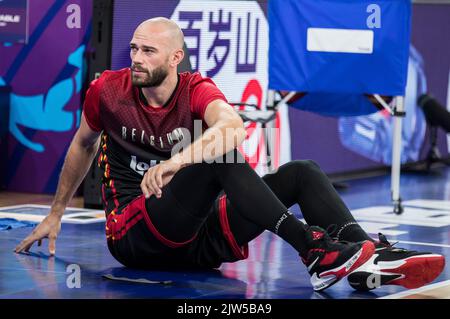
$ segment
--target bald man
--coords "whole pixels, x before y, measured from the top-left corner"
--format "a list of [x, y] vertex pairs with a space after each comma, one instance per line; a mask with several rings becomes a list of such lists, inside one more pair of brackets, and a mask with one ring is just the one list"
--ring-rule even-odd
[[[34, 231], [16, 247], [16, 252], [28, 251], [35, 241], [48, 237], [50, 254], [55, 254], [55, 241], [60, 229], [61, 219], [67, 204], [85, 175], [100, 144], [98, 163], [104, 171], [102, 184], [103, 202], [107, 219], [106, 226], [107, 245], [112, 255], [125, 266], [140, 268], [217, 268], [224, 262], [232, 262], [244, 259], [248, 256], [248, 243], [265, 230], [272, 231], [286, 241], [297, 251], [311, 276], [311, 284], [316, 291], [326, 289], [368, 261], [375, 249], [373, 241], [355, 221], [323, 173], [312, 161], [294, 161], [280, 167], [277, 172], [260, 178], [236, 149], [243, 141], [246, 135], [242, 121], [212, 80], [195, 73], [177, 73], [177, 66], [183, 58], [183, 34], [175, 23], [165, 18], [154, 18], [139, 24], [130, 42], [131, 67], [116, 71], [105, 71], [100, 78], [92, 82], [86, 96], [81, 124], [68, 151], [50, 213]], [[305, 225], [288, 210], [293, 204], [301, 204], [306, 221], [311, 225], [328, 226], [335, 223], [337, 237], [346, 241], [333, 241], [323, 228]], [[196, 120], [204, 133], [194, 137]]]
[[[168, 98], [176, 85], [177, 81], [176, 67], [184, 57], [183, 45], [184, 43], [184, 37], [182, 32], [178, 26], [172, 21], [165, 18], [155, 18], [143, 22], [139, 25], [134, 34], [130, 44], [131, 52], [131, 57], [133, 62], [132, 69], [132, 84], [144, 88], [143, 92], [150, 105], [162, 105]], [[170, 90], [164, 94], [159, 93], [157, 89], [163, 87]], [[143, 57], [136, 56], [140, 48], [142, 48]], [[154, 99], [154, 95], [158, 96], [162, 100]], [[163, 85], [164, 79], [166, 81]], [[155, 92], [160, 94], [153, 94]]]

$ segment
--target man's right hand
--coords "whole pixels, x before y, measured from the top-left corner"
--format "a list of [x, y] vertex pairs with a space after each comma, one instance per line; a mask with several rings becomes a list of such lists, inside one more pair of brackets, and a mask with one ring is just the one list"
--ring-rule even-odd
[[43, 238], [48, 238], [49, 242], [48, 247], [50, 255], [54, 255], [55, 253], [56, 238], [60, 231], [61, 227], [61, 217], [62, 215], [51, 212], [32, 232], [28, 237], [27, 237], [15, 248], [14, 252], [19, 253], [24, 251], [28, 252], [29, 250], [36, 241], [38, 241], [38, 246], [40, 246]]

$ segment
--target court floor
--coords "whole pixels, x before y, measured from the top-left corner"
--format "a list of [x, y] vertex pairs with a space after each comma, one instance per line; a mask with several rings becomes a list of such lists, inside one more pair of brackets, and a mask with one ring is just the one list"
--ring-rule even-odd
[[[348, 284], [345, 279], [322, 293], [313, 292], [306, 270], [295, 251], [288, 245], [269, 232], [265, 232], [250, 245], [250, 255], [247, 260], [236, 263], [223, 265], [219, 270], [206, 272], [181, 271], [177, 272], [127, 270], [111, 257], [106, 246], [104, 234], [104, 222], [98, 212], [87, 212], [83, 210], [74, 210], [64, 223], [57, 244], [56, 257], [49, 258], [45, 241], [41, 248], [34, 247], [31, 254], [14, 254], [13, 249], [32, 229], [28, 228], [0, 231], [0, 298], [143, 298], [220, 299], [237, 298], [280, 299], [405, 298], [409, 299], [450, 298], [450, 268], [447, 264], [442, 274], [431, 284], [415, 290], [409, 290], [396, 286], [386, 286], [367, 293], [356, 292]], [[349, 181], [348, 188], [339, 192], [363, 227], [374, 237], [379, 232], [383, 232], [390, 241], [399, 241], [397, 246], [417, 250], [431, 251], [450, 257], [450, 168], [435, 168], [431, 174], [402, 173], [401, 191], [406, 211], [401, 216], [393, 215], [390, 204], [390, 180], [389, 175]], [[12, 206], [11, 202], [7, 208], [0, 208], [0, 218], [13, 214], [45, 214], [47, 206]], [[300, 210], [296, 207], [292, 210], [300, 216]]]

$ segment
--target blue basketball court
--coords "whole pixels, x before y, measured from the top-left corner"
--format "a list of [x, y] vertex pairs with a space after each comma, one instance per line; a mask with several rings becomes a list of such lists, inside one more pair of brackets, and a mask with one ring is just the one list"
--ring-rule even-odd
[[[0, 298], [95, 298], [112, 298], [123, 299], [134, 298], [219, 299], [340, 299], [355, 298], [361, 299], [384, 298], [450, 298], [450, 269], [448, 265], [437, 279], [429, 285], [415, 290], [409, 290], [396, 286], [384, 286], [367, 293], [356, 292], [348, 284], [345, 279], [321, 293], [314, 292], [310, 286], [308, 273], [294, 250], [287, 244], [268, 231], [251, 243], [249, 258], [244, 261], [223, 265], [220, 269], [207, 272], [185, 272], [139, 271], [125, 268], [112, 257], [107, 249], [102, 214], [81, 209], [67, 212], [57, 243], [56, 257], [49, 257], [45, 240], [42, 247], [33, 246], [30, 254], [14, 254], [12, 249], [31, 231], [30, 227], [11, 230], [0, 231]], [[389, 195], [390, 179], [388, 175], [350, 181], [347, 189], [339, 192], [363, 227], [374, 237], [382, 231], [391, 242], [398, 242], [397, 246], [415, 250], [428, 251], [450, 256], [450, 169], [436, 168], [429, 175], [406, 173], [401, 177], [405, 211], [402, 215], [393, 215]], [[16, 214], [39, 215], [45, 214], [45, 206], [26, 205], [0, 209], [0, 217]], [[299, 207], [293, 207], [293, 211], [300, 215]]]

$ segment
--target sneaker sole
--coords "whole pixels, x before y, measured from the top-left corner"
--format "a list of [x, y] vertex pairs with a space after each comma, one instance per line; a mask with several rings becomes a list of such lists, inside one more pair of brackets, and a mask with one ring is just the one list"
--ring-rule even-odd
[[402, 278], [392, 280], [386, 283], [392, 285], [399, 285], [409, 289], [413, 289], [421, 287], [435, 280], [441, 273], [445, 265], [445, 258], [442, 256], [427, 257], [414, 257], [406, 259], [405, 264], [399, 267], [391, 269], [383, 269], [383, 272], [398, 274], [402, 274]]
[[[367, 260], [368, 261], [375, 251], [375, 245], [370, 241], [365, 241], [362, 245], [361, 249], [351, 257], [342, 265], [335, 269], [324, 272], [319, 275], [320, 280], [315, 282], [311, 281], [314, 291], [321, 291], [326, 289], [330, 287], [364, 264]], [[355, 257], [357, 258], [355, 261]]]
[[351, 274], [349, 278], [349, 283], [354, 289], [362, 291], [369, 291], [384, 285], [398, 285], [410, 289], [415, 289], [423, 286], [435, 280], [441, 273], [445, 265], [445, 258], [440, 255], [425, 256], [416, 256], [405, 259], [403, 264], [401, 266], [389, 268], [385, 267], [376, 272], [381, 276], [378, 286], [374, 285], [370, 287], [366, 284], [364, 284], [373, 273], [364, 270]]

